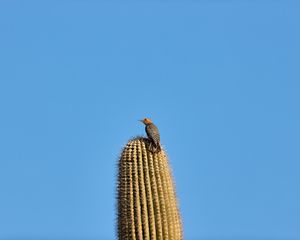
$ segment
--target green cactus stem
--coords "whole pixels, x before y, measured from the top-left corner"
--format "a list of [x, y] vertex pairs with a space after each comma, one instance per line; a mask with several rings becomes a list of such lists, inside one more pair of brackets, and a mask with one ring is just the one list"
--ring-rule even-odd
[[119, 161], [118, 172], [118, 240], [183, 240], [181, 219], [177, 204], [176, 195], [167, 156], [163, 148], [160, 152], [154, 153], [148, 150], [149, 142], [147, 138], [138, 137], [129, 141], [123, 150]]

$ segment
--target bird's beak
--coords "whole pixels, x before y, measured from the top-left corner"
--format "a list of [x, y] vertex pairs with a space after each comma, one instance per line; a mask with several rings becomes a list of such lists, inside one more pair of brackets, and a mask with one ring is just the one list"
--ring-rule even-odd
[[143, 123], [143, 120], [137, 120], [139, 121]]

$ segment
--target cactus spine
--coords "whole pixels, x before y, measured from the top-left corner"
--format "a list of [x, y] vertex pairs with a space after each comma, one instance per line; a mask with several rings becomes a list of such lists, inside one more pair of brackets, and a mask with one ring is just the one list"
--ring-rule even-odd
[[157, 153], [153, 153], [147, 149], [149, 139], [138, 137], [129, 141], [123, 150], [119, 161], [118, 178], [118, 240], [182, 240], [182, 229], [181, 220], [177, 204], [175, 191], [167, 156], [163, 149]]

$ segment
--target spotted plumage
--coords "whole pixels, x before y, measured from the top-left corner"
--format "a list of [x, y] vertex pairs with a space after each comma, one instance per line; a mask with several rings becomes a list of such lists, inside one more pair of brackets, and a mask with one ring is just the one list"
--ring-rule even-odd
[[158, 152], [161, 150], [160, 141], [160, 136], [158, 128], [157, 128], [149, 118], [146, 118], [140, 121], [145, 124], [145, 130], [148, 137], [150, 141], [149, 150], [153, 152]]

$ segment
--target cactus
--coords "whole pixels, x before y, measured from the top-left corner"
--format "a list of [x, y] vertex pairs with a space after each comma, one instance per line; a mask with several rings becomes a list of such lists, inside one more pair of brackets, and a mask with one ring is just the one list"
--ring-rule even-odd
[[136, 137], [128, 142], [123, 150], [119, 161], [118, 172], [118, 240], [179, 240], [183, 239], [182, 234], [182, 227], [180, 215], [177, 204], [175, 191], [167, 156], [163, 148], [159, 153], [153, 153], [148, 150], [149, 142], [148, 138]]

